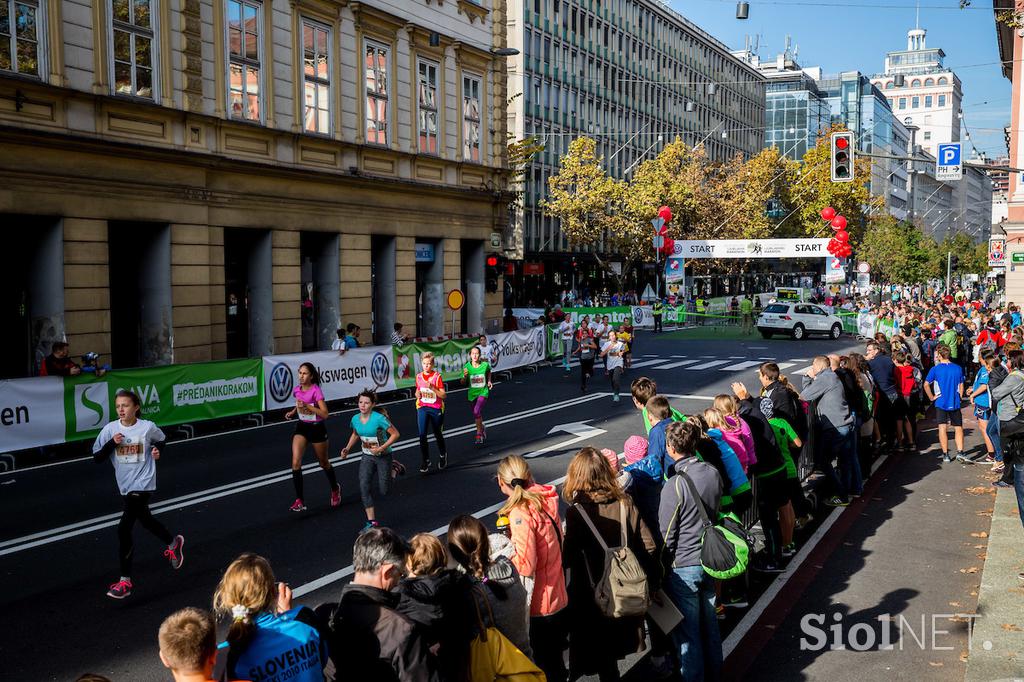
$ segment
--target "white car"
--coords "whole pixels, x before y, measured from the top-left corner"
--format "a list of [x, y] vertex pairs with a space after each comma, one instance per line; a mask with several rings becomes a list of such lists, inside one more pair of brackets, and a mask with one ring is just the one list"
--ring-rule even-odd
[[808, 303], [790, 303], [776, 302], [768, 305], [757, 319], [757, 328], [764, 338], [771, 338], [773, 334], [787, 334], [798, 340], [806, 339], [809, 334], [819, 334], [828, 336], [833, 339], [839, 339], [842, 333], [842, 323], [839, 317], [828, 312], [821, 306]]

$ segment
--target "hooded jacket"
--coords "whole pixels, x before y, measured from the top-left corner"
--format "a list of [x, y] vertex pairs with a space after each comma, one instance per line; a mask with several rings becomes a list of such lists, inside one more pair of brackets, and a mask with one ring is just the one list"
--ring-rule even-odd
[[[846, 400], [844, 388], [835, 372], [829, 368], [824, 369], [813, 378], [804, 376], [804, 388], [801, 394], [802, 398], [810, 402], [818, 400], [816, 412], [822, 428], [838, 428], [853, 425], [853, 418]], [[891, 371], [888, 377], [889, 385], [894, 387]], [[894, 366], [889, 360], [890, 370]], [[877, 379], [873, 370], [872, 375]]]
[[530, 601], [530, 616], [545, 616], [554, 614], [566, 606], [568, 599], [562, 566], [561, 543], [562, 535], [558, 506], [558, 494], [555, 486], [534, 484], [527, 490], [541, 497], [544, 510], [538, 511], [530, 504], [525, 502], [508, 511], [513, 547], [512, 562], [521, 575], [534, 578], [534, 589]]
[[328, 641], [330, 656], [339, 675], [346, 679], [405, 682], [434, 682], [439, 679], [426, 641], [412, 619], [397, 611], [400, 594], [369, 586], [350, 583], [343, 588], [338, 606], [330, 619]]

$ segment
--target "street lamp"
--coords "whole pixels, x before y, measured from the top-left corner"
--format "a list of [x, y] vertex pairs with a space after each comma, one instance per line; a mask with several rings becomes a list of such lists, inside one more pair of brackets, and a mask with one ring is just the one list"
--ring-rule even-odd
[[520, 51], [518, 49], [509, 47], [503, 48], [492, 48], [490, 51], [491, 54], [495, 56], [506, 57], [510, 57], [519, 55]]
[[736, 9], [736, 19], [740, 20], [744, 20], [748, 19], [749, 13], [749, 2], [738, 2]]

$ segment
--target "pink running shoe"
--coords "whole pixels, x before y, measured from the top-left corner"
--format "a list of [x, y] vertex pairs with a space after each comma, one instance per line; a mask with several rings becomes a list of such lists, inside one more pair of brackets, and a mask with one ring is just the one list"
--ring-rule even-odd
[[123, 599], [130, 595], [132, 590], [132, 584], [130, 580], [119, 580], [119, 581], [111, 585], [106, 596], [116, 599]]
[[337, 487], [331, 491], [330, 506], [332, 507], [336, 507], [340, 506], [341, 502], [341, 486], [339, 483]]
[[183, 550], [184, 538], [180, 534], [175, 536], [172, 542], [164, 552], [164, 556], [168, 559], [172, 569], [176, 570], [180, 569], [184, 561]]
[[294, 512], [300, 512], [308, 510], [301, 498], [297, 498], [294, 502], [289, 509], [289, 511]]

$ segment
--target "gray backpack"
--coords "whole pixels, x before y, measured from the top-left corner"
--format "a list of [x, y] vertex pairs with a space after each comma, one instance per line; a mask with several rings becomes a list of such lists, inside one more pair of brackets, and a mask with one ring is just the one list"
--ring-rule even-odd
[[584, 559], [591, 585], [593, 586], [595, 603], [602, 614], [610, 618], [618, 618], [644, 615], [650, 604], [650, 594], [646, 574], [634, 553], [627, 545], [627, 513], [624, 500], [620, 502], [621, 547], [609, 548], [581, 505], [574, 505], [588, 526], [604, 552], [604, 566], [601, 576], [595, 581], [588, 562]]

